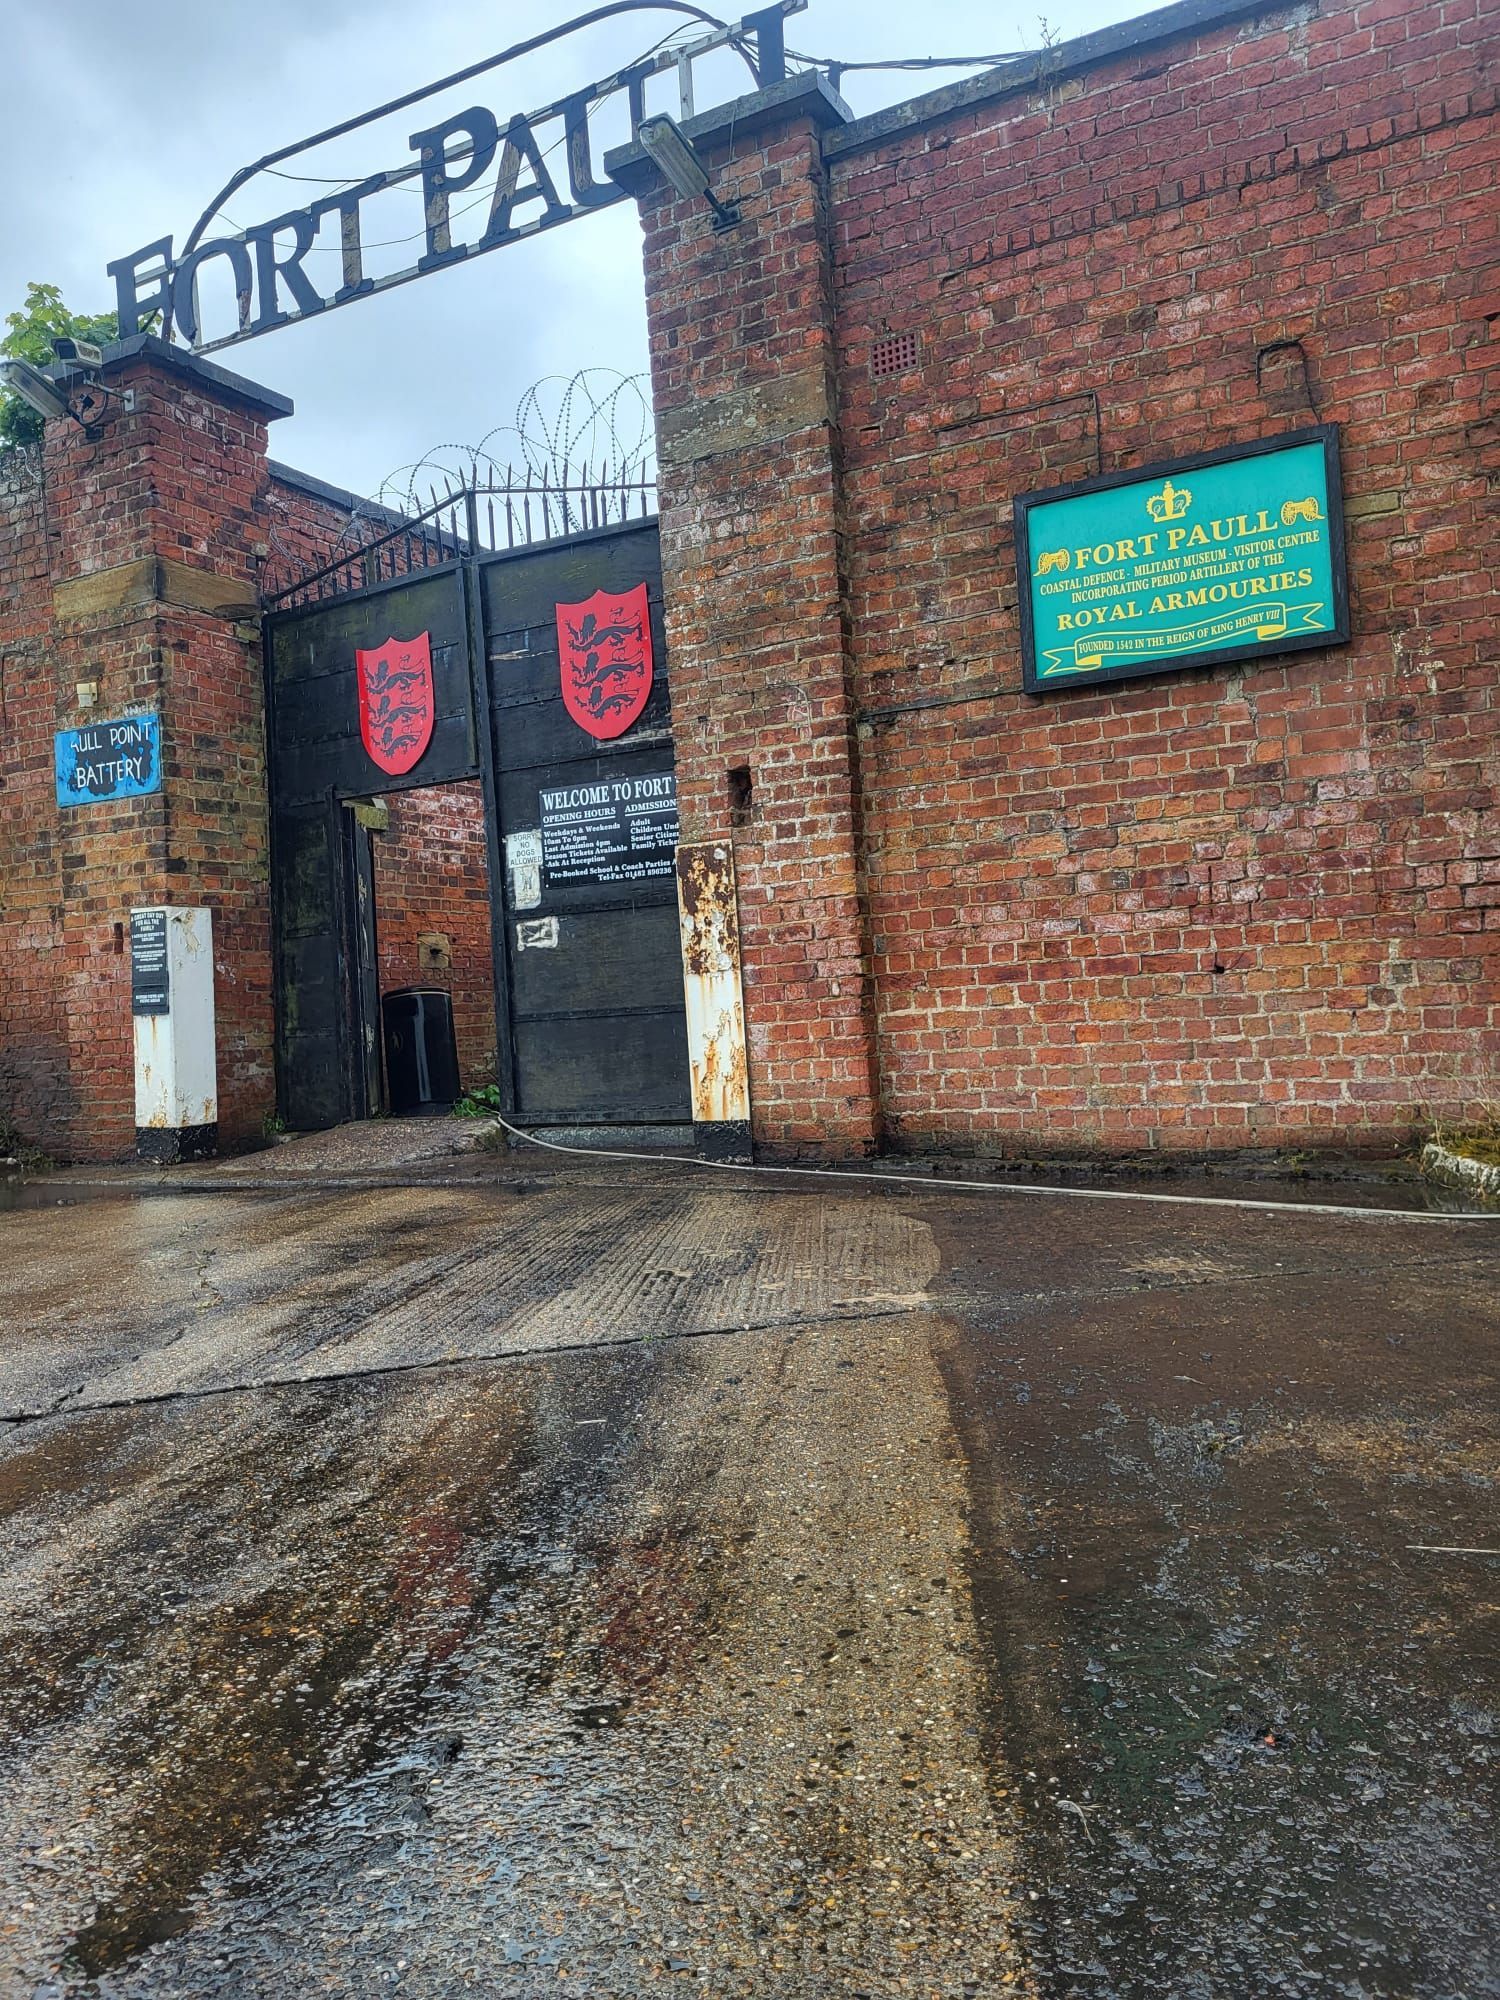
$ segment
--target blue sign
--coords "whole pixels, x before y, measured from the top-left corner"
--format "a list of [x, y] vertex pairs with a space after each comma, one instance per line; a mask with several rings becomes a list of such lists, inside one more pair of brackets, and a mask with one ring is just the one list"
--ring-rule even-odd
[[161, 790], [160, 716], [150, 713], [91, 724], [83, 728], [58, 732], [55, 736], [56, 795], [59, 806], [72, 806], [149, 794]]

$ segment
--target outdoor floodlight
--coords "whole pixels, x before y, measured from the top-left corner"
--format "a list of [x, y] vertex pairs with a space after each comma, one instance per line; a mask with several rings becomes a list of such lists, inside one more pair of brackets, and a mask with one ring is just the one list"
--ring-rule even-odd
[[725, 204], [716, 197], [711, 188], [707, 169], [691, 141], [671, 117], [663, 114], [644, 119], [637, 129], [637, 138], [642, 148], [678, 194], [688, 199], [703, 198], [714, 211], [714, 230], [722, 231], [732, 227], [741, 219], [738, 206]]
[[20, 359], [0, 360], [0, 384], [17, 396], [32, 409], [46, 419], [70, 415], [69, 403], [58, 387], [41, 371]]

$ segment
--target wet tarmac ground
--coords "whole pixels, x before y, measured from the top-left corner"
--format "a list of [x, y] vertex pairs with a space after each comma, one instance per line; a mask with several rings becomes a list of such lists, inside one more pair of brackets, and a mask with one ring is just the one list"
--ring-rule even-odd
[[481, 1184], [297, 1186], [210, 1177], [170, 1195], [51, 1188], [0, 1220], [0, 1996], [32, 1996], [741, 1995], [1335, 1996], [1459, 2000], [1500, 1992], [1497, 1841], [1497, 1221], [717, 1179], [595, 1163], [586, 1174], [515, 1171]]

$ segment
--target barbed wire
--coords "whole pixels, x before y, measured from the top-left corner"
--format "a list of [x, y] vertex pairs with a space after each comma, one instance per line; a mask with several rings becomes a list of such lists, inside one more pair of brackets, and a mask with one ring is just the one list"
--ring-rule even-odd
[[655, 430], [646, 375], [588, 366], [569, 376], [547, 376], [530, 386], [518, 401], [513, 422], [495, 426], [474, 444], [443, 444], [388, 475], [374, 496], [377, 505], [410, 513], [419, 511], [438, 484], [491, 488], [523, 487], [545, 480], [557, 487], [582, 477], [604, 488], [650, 481], [655, 472]]
[[[513, 546], [644, 515], [653, 506], [656, 463], [654, 423], [647, 376], [598, 366], [535, 381], [519, 398], [513, 422], [495, 426], [474, 444], [443, 444], [387, 475], [373, 497], [356, 501], [334, 542], [317, 555], [316, 568], [347, 562], [390, 537], [404, 522], [446, 514], [443, 533], [455, 546], [463, 533], [459, 518], [466, 491], [483, 503], [478, 525], [481, 547]], [[311, 567], [288, 504], [272, 485], [264, 590], [273, 595]]]

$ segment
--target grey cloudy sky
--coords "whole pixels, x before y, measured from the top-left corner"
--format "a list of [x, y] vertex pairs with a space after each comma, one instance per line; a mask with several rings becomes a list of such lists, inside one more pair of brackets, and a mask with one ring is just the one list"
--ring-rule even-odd
[[[7, 113], [0, 145], [0, 314], [19, 303], [28, 280], [53, 281], [77, 310], [114, 304], [106, 263], [170, 232], [180, 244], [201, 209], [236, 168], [269, 150], [456, 69], [582, 10], [582, 0], [487, 6], [471, 0], [262, 0], [7, 0], [3, 59]], [[221, 362], [295, 398], [298, 414], [273, 429], [273, 455], [367, 494], [395, 470], [443, 444], [469, 444], [512, 419], [520, 396], [537, 379], [595, 365], [633, 371], [646, 362], [635, 207], [623, 204], [415, 283], [224, 351]], [[1045, 31], [1065, 39], [1147, 9], [1123, 0], [945, 0], [814, 0], [787, 30], [793, 48], [852, 61], [926, 54], [977, 54], [1038, 47]], [[476, 102], [503, 116], [540, 105], [636, 56], [675, 25], [668, 14], [645, 14], [592, 28], [288, 169], [343, 177], [405, 162], [409, 133]], [[227, 207], [236, 226], [259, 222], [316, 196], [319, 187], [261, 178]], [[850, 76], [844, 93], [858, 112], [897, 101], [949, 79], [898, 73]], [[744, 88], [723, 56], [700, 82], [700, 106]], [[381, 217], [407, 215], [397, 237], [420, 226], [420, 196], [411, 189], [384, 195]], [[673, 108], [667, 82], [658, 108]]]

